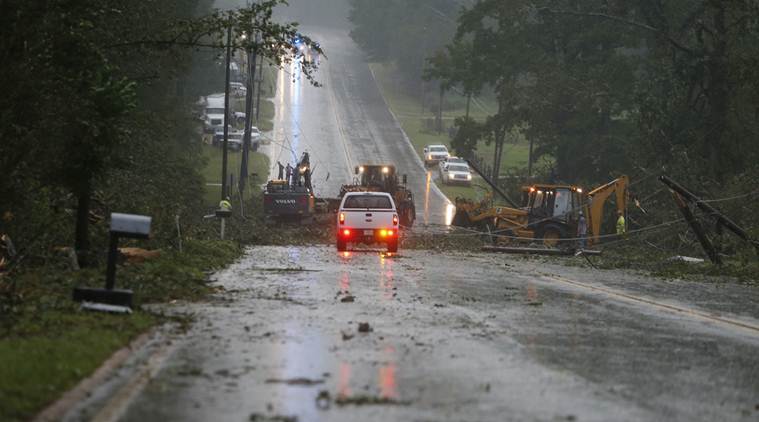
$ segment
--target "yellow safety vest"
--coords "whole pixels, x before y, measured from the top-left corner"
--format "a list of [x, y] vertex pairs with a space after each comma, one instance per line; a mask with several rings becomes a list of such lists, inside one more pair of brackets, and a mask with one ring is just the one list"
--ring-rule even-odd
[[616, 230], [618, 235], [620, 235], [625, 234], [626, 230], [626, 227], [625, 220], [624, 216], [620, 215], [616, 223]]
[[226, 200], [222, 200], [219, 204], [219, 208], [226, 211], [231, 211], [232, 207], [232, 205], [230, 202]]

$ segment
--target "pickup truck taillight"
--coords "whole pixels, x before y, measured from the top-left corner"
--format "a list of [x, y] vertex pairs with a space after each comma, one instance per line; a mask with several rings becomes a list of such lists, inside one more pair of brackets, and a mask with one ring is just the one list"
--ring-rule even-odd
[[339, 222], [340, 224], [344, 224], [345, 222], [345, 213], [340, 213], [339, 216]]
[[396, 214], [394, 214], [393, 217], [393, 225], [398, 225], [399, 221], [398, 215]]

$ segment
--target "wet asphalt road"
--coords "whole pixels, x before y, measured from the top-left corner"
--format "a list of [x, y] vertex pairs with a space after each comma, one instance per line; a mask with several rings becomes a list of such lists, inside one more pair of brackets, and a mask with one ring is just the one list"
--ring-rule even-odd
[[[486, 254], [459, 254], [406, 250], [393, 257], [373, 250], [338, 254], [332, 246], [251, 248], [238, 263], [215, 275], [215, 284], [226, 289], [206, 304], [178, 304], [169, 310], [193, 314], [196, 322], [186, 331], [161, 335], [87, 402], [70, 412], [66, 420], [193, 421], [299, 420], [304, 421], [626, 421], [759, 420], [759, 291], [739, 285], [665, 281], [625, 273], [556, 266], [541, 261]], [[316, 167], [317, 194], [332, 197], [352, 175], [352, 167], [364, 161], [393, 162], [407, 175], [417, 198], [418, 223], [441, 224], [445, 219], [446, 201], [431, 185], [382, 100], [362, 56], [341, 25], [311, 25], [302, 30], [319, 39], [329, 55], [318, 76], [324, 87], [314, 88], [283, 70], [280, 74], [273, 144], [264, 150], [284, 163], [308, 150]], [[358, 332], [361, 322], [370, 323], [371, 332]]]
[[[397, 256], [362, 251], [340, 254], [330, 246], [306, 247], [259, 247], [250, 249], [243, 260], [217, 275], [217, 283], [228, 290], [209, 304], [191, 306], [199, 319], [186, 335], [176, 337], [170, 357], [124, 415], [123, 421], [180, 420], [248, 420], [252, 415], [297, 416], [299, 421], [446, 421], [563, 420], [594, 421], [625, 420], [756, 420], [759, 416], [759, 331], [740, 328], [647, 304], [622, 300], [613, 295], [621, 293], [726, 316], [759, 327], [756, 290], [739, 286], [657, 281], [618, 272], [592, 272], [496, 255], [431, 253], [427, 251], [403, 251]], [[611, 290], [605, 294], [560, 281], [575, 281]], [[361, 321], [370, 323], [372, 332], [357, 332]], [[337, 398], [364, 403], [337, 405]], [[328, 394], [331, 400], [317, 401], [320, 394]]]
[[320, 60], [320, 67], [317, 77], [322, 86], [314, 87], [298, 74], [296, 64], [279, 71], [276, 95], [274, 99], [276, 114], [270, 145], [264, 145], [261, 150], [271, 157], [270, 176], [277, 175], [277, 163], [296, 162], [304, 151], [309, 152], [314, 170], [315, 193], [322, 197], [337, 197], [341, 185], [353, 182], [355, 167], [361, 164], [395, 164], [397, 173], [408, 175], [408, 185], [415, 197], [418, 225], [443, 225], [450, 222], [453, 212], [452, 206], [432, 181], [432, 173], [425, 168], [405, 136], [397, 121], [388, 109], [362, 53], [349, 37], [347, 28], [305, 25], [301, 30], [318, 40], [329, 57]]

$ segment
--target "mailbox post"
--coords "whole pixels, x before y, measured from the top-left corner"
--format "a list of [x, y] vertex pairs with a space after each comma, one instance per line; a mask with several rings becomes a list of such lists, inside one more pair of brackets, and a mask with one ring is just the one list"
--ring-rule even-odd
[[231, 209], [221, 207], [215, 211], [215, 217], [220, 218], [221, 220], [220, 238], [223, 240], [225, 239], [225, 225], [226, 219], [232, 216], [232, 212]]
[[131, 214], [111, 213], [110, 240], [107, 265], [105, 289], [78, 287], [73, 290], [73, 299], [78, 302], [83, 302], [82, 306], [88, 309], [127, 313], [131, 311], [133, 294], [132, 290], [115, 289], [116, 266], [118, 255], [118, 241], [120, 237], [147, 239], [150, 235], [151, 217]]

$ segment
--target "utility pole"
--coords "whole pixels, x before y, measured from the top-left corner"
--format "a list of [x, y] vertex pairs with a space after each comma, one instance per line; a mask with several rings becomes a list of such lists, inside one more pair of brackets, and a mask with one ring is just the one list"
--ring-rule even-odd
[[263, 80], [263, 74], [262, 76], [264, 58], [265, 57], [261, 56], [261, 61], [259, 65], [259, 69], [258, 86], [256, 96], [257, 94], [256, 105], [256, 125], [258, 126], [259, 122], [260, 112], [261, 88]]
[[256, 70], [257, 53], [255, 47], [247, 52], [248, 58], [248, 63], [246, 87], [245, 119], [245, 123], [241, 164], [239, 182], [239, 192], [244, 193], [248, 172], [249, 153], [251, 140], [251, 128], [252, 110], [253, 90], [255, 87], [254, 78]]
[[226, 57], [225, 93], [225, 108], [223, 126], [223, 144], [222, 167], [222, 185], [221, 200], [225, 200], [227, 196], [227, 180], [228, 148], [228, 137], [229, 115], [230, 74], [231, 58], [231, 47], [232, 25], [231, 19], [230, 18], [227, 36]]

